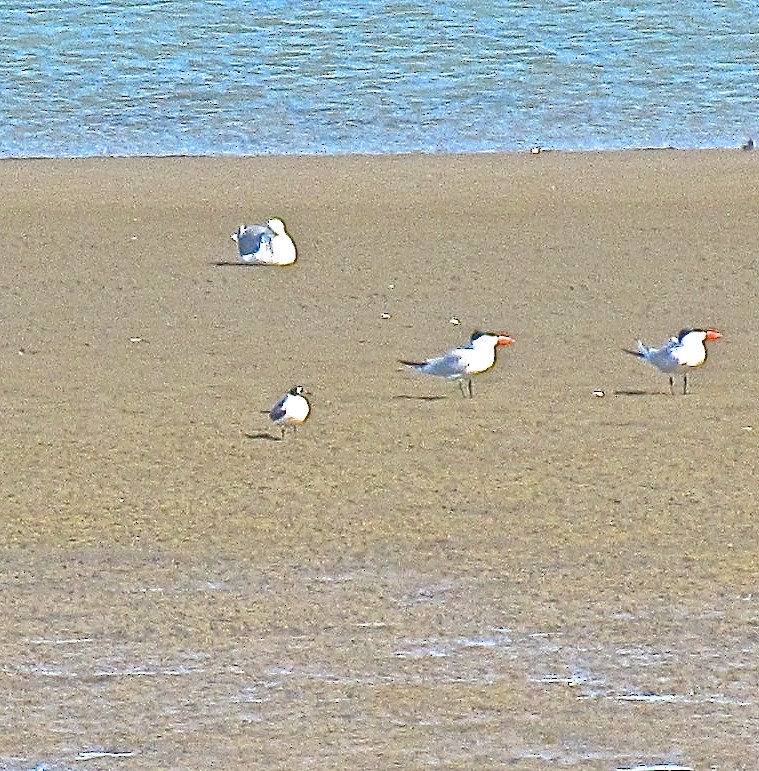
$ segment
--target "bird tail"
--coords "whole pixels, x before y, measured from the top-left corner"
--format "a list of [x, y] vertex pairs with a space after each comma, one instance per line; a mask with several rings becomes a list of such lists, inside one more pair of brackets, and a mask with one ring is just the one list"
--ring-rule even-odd
[[626, 349], [626, 348], [620, 349], [624, 352], [635, 356], [640, 358], [644, 358], [647, 350], [646, 346], [639, 340], [637, 342], [637, 350]]
[[421, 362], [405, 360], [400, 360], [399, 358], [399, 362], [407, 366], [415, 367], [419, 367], [423, 366], [427, 363], [425, 362]]

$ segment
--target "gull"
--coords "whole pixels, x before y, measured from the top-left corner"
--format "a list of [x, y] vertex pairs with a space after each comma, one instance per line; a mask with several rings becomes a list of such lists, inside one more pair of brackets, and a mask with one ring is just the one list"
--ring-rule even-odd
[[297, 385], [290, 389], [268, 413], [271, 420], [281, 427], [283, 440], [288, 427], [293, 429], [293, 433], [297, 436], [297, 428], [306, 421], [310, 413], [310, 405], [305, 395], [309, 393], [303, 386]]
[[230, 236], [237, 244], [241, 261], [248, 264], [273, 265], [292, 265], [297, 259], [296, 248], [284, 225], [283, 221], [277, 218], [272, 218], [264, 225], [242, 225]]

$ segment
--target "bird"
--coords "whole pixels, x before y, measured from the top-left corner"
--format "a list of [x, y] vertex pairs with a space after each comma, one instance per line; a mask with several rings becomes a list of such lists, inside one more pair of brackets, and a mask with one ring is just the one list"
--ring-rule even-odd
[[301, 385], [295, 385], [271, 409], [268, 414], [271, 420], [281, 428], [282, 434], [282, 439], [284, 439], [287, 428], [292, 428], [294, 433], [297, 437], [297, 428], [307, 420], [311, 411], [310, 404], [306, 396], [309, 392]]
[[707, 355], [706, 341], [714, 340], [722, 338], [723, 334], [715, 329], [686, 328], [680, 331], [676, 336], [672, 336], [665, 344], [658, 348], [648, 346], [638, 340], [636, 350], [623, 349], [623, 351], [645, 360], [663, 372], [669, 374], [670, 390], [674, 395], [674, 372], [683, 371], [683, 394], [687, 394], [688, 372], [689, 368], [699, 367], [705, 363]]
[[240, 225], [238, 230], [230, 236], [237, 244], [241, 262], [249, 264], [272, 265], [284, 266], [293, 264], [297, 258], [296, 248], [293, 241], [287, 232], [283, 220], [276, 218], [272, 218], [267, 221], [266, 225]]
[[515, 341], [513, 337], [504, 333], [495, 333], [476, 331], [471, 334], [470, 341], [440, 356], [421, 361], [400, 360], [401, 363], [423, 373], [458, 381], [463, 396], [473, 397], [471, 376], [487, 371], [494, 366], [496, 359], [496, 350], [498, 346], [511, 344]]

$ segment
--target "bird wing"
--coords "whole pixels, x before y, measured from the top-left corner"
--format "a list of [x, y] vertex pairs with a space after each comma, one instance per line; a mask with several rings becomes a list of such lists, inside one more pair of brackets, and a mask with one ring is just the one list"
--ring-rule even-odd
[[285, 395], [269, 412], [269, 416], [272, 421], [276, 422], [282, 420], [286, 415], [285, 403], [287, 398]]
[[236, 242], [241, 256], [248, 255], [254, 255], [263, 250], [270, 250], [273, 233], [267, 226], [251, 225], [252, 226], [241, 227], [234, 236]]
[[462, 375], [466, 368], [465, 354], [463, 349], [454, 349], [441, 356], [430, 359], [425, 362], [423, 366], [423, 371], [429, 374], [445, 377], [454, 377]]
[[671, 338], [668, 342], [659, 348], [647, 348], [644, 356], [647, 360], [664, 373], [670, 373], [678, 370], [680, 362], [677, 356], [677, 350], [679, 347], [679, 341], [675, 338]]
[[645, 358], [645, 354], [640, 348], [641, 344], [640, 341], [638, 342], [639, 348], [635, 350], [624, 348], [620, 349], [625, 353], [633, 355], [639, 358]]

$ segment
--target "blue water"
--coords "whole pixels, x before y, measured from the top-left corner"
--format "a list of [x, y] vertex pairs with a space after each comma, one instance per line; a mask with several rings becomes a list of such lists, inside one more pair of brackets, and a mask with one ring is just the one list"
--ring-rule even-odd
[[759, 6], [756, 0], [634, 0], [545, 0], [541, 2], [443, 0], [433, 3], [363, 0], [354, 3], [282, 0], [211, 2], [80, 2], [68, 0], [20, 4], [0, 1], [0, 157], [117, 155], [450, 152], [520, 150], [536, 145], [559, 149], [603, 149], [660, 146], [691, 147], [732, 147], [759, 133]]

